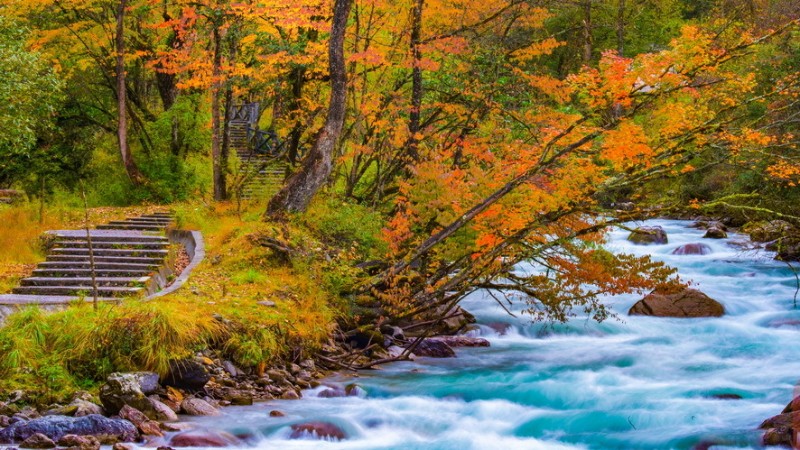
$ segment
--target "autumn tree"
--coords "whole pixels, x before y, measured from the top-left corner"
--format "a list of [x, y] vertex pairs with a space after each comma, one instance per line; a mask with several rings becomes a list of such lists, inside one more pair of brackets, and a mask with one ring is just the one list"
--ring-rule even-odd
[[328, 53], [331, 90], [330, 99], [325, 125], [318, 135], [313, 147], [303, 161], [300, 169], [289, 178], [279, 192], [271, 199], [267, 208], [267, 215], [273, 217], [279, 216], [287, 212], [304, 211], [315, 194], [325, 184], [333, 169], [333, 158], [345, 120], [347, 84], [344, 50], [344, 40], [352, 2], [348, 0], [335, 0], [332, 19]]
[[[775, 88], [767, 94], [755, 95], [755, 76], [740, 71], [752, 52], [768, 38], [732, 33], [721, 35], [695, 27], [686, 27], [667, 50], [625, 58], [610, 52], [604, 55], [597, 68], [587, 68], [563, 81], [510, 67], [518, 83], [530, 86], [496, 104], [474, 135], [464, 138], [459, 147], [440, 147], [414, 166], [414, 177], [402, 182], [395, 215], [386, 231], [394, 264], [367, 284], [393, 318], [410, 318], [435, 313], [438, 318], [472, 290], [483, 288], [507, 296], [518, 292], [525, 300], [528, 312], [538, 319], [564, 320], [579, 310], [602, 320], [609, 312], [598, 296], [647, 289], [670, 279], [670, 271], [646, 258], [613, 254], [601, 248], [604, 230], [613, 223], [645, 216], [646, 212], [609, 214], [597, 200], [604, 192], [694, 170], [691, 162], [701, 153], [728, 146], [733, 136], [746, 141], [758, 138], [737, 125], [749, 105], [782, 92]], [[529, 95], [538, 100], [527, 108], [509, 108]], [[520, 272], [520, 263], [530, 268]]]

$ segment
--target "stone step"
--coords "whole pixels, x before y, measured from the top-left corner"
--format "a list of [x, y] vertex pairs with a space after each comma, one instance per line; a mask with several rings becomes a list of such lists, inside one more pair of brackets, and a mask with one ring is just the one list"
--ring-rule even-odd
[[[90, 230], [91, 236], [93, 242], [136, 242], [159, 243], [169, 243], [168, 239], [164, 236], [156, 235], [142, 234], [145, 232], [137, 231], [107, 230]], [[87, 240], [85, 231], [81, 230], [62, 230], [52, 233], [58, 240], [81, 241], [85, 242]]]
[[[126, 271], [133, 272], [142, 271], [151, 272], [160, 268], [161, 264], [157, 263], [143, 264], [139, 263], [111, 262], [100, 262], [96, 260], [94, 266], [96, 270], [121, 271]], [[34, 270], [34, 274], [38, 270], [89, 270], [91, 265], [87, 258], [80, 261], [46, 261], [38, 264], [38, 269]]]
[[[66, 278], [79, 277], [91, 277], [92, 271], [88, 266], [85, 268], [56, 268], [34, 269], [32, 274], [35, 277]], [[154, 269], [102, 269], [96, 267], [94, 271], [96, 277], [141, 277], [148, 276], [154, 272]]]
[[[92, 296], [93, 290], [91, 286], [23, 286], [12, 289], [14, 294], [23, 295], [63, 296], [72, 296], [76, 297], [81, 296], [88, 297]], [[112, 297], [141, 296], [146, 291], [141, 287], [118, 287], [98, 287], [97, 292], [98, 296], [103, 297]]]
[[[92, 250], [95, 256], [120, 256], [143, 257], [159, 257], [163, 258], [167, 256], [169, 252], [168, 250], [158, 249], [128, 249], [106, 248], [97, 248]], [[89, 248], [61, 247], [57, 247], [50, 250], [52, 255], [70, 255], [89, 256]]]
[[[92, 281], [91, 277], [30, 277], [21, 280], [21, 286], [92, 286]], [[140, 286], [148, 281], [151, 278], [146, 276], [144, 277], [96, 277], [96, 282], [98, 287], [124, 286]]]
[[[159, 266], [163, 264], [164, 258], [121, 256], [95, 256], [94, 259], [96, 266], [101, 263], [109, 263], [140, 264], [155, 265]], [[89, 264], [89, 259], [88, 255], [48, 255], [46, 259], [47, 262], [61, 262], [84, 263]]]
[[159, 224], [169, 224], [173, 222], [173, 218], [163, 217], [129, 217], [124, 220], [124, 222], [146, 223]]
[[[168, 241], [146, 242], [138, 242], [132, 241], [128, 242], [112, 241], [101, 241], [99, 242], [92, 239], [92, 248], [97, 249], [109, 248], [124, 249], [166, 249], [169, 245]], [[88, 248], [88, 240], [78, 241], [80, 240], [57, 240], [54, 244], [60, 247], [79, 248]]]
[[[63, 304], [75, 301], [75, 296], [53, 295], [38, 295], [16, 294], [2, 294], [0, 297], [0, 305], [11, 305], [15, 306], [24, 305], [38, 305]], [[98, 297], [98, 301], [112, 301], [117, 299], [110, 297]], [[94, 299], [85, 297], [85, 301], [90, 302]]]
[[140, 224], [128, 222], [111, 222], [108, 224], [102, 225], [98, 225], [96, 228], [100, 230], [130, 230], [153, 231], [162, 231], [166, 228], [161, 225]]

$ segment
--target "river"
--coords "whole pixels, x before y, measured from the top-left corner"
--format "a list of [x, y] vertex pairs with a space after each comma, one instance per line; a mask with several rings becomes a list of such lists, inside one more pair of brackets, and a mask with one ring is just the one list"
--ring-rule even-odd
[[[550, 327], [509, 316], [489, 297], [477, 292], [462, 303], [482, 324], [505, 323], [510, 328], [502, 334], [487, 326], [481, 326], [481, 335], [491, 341], [491, 348], [458, 349], [456, 359], [423, 359], [395, 364], [354, 377], [338, 376], [323, 381], [336, 384], [358, 383], [367, 392], [364, 397], [316, 398], [321, 388], [306, 391], [301, 401], [274, 401], [247, 407], [226, 407], [224, 417], [194, 419], [203, 425], [257, 436], [256, 447], [275, 449], [647, 449], [690, 449], [702, 441], [722, 444], [712, 448], [759, 448], [760, 433], [754, 430], [763, 419], [779, 413], [792, 396], [800, 374], [800, 312], [795, 307], [796, 276], [785, 264], [773, 261], [771, 252], [744, 251], [730, 244], [746, 237], [733, 234], [726, 240], [702, 239], [703, 231], [689, 228], [687, 221], [647, 221], [647, 225], [660, 225], [668, 232], [669, 245], [638, 246], [628, 243], [625, 230], [610, 232], [608, 247], [614, 251], [638, 254], [649, 253], [677, 268], [682, 278], [695, 282], [695, 287], [723, 303], [728, 313], [722, 318], [678, 319], [627, 316], [626, 312], [641, 296], [629, 295], [606, 299], [620, 317], [598, 324], [583, 317]], [[340, 426], [350, 436], [344, 441], [288, 440], [291, 424], [309, 420], [329, 421]], [[669, 254], [679, 245], [700, 241], [712, 247], [712, 253], [702, 256], [677, 256]], [[743, 398], [724, 400], [713, 396], [732, 393]], [[287, 414], [281, 418], [268, 417], [274, 408]]]

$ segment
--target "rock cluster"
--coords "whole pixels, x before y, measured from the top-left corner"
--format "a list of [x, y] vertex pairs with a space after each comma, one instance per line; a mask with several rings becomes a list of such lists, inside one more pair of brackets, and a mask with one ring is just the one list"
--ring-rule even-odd
[[[144, 441], [155, 446], [188, 447], [222, 447], [242, 444], [239, 439], [219, 431], [209, 430], [188, 430], [189, 424], [178, 422], [179, 414], [213, 416], [222, 414], [219, 407], [229, 405], [249, 405], [255, 400], [300, 398], [300, 389], [318, 386], [322, 374], [311, 360], [270, 369], [262, 374], [253, 369], [241, 370], [232, 363], [207, 352], [190, 359], [171, 362], [169, 375], [163, 380], [154, 372], [112, 373], [99, 391], [99, 404], [86, 393], [80, 394], [67, 406], [53, 405], [41, 413], [30, 407], [20, 408], [15, 404], [24, 400], [24, 393], [11, 397], [8, 403], [0, 402], [0, 444], [14, 444], [22, 448], [45, 448], [66, 447], [72, 450], [97, 450], [100, 445], [115, 445], [114, 450], [131, 450], [122, 443]], [[363, 395], [357, 388], [349, 395]], [[164, 437], [173, 432], [180, 432], [168, 439]]]

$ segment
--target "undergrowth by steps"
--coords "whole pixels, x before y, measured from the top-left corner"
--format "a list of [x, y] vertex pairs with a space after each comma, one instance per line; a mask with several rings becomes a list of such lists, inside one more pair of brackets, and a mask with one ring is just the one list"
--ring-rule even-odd
[[[206, 244], [206, 260], [193, 272], [187, 284], [173, 294], [150, 301], [132, 300], [103, 304], [95, 311], [90, 303], [76, 302], [64, 311], [48, 313], [31, 306], [11, 316], [0, 330], [0, 392], [25, 389], [32, 401], [42, 404], [63, 400], [78, 390], [94, 390], [114, 371], [150, 370], [165, 374], [170, 360], [188, 357], [204, 349], [214, 349], [241, 367], [260, 368], [288, 360], [307, 357], [328, 340], [338, 320], [348, 318], [351, 301], [348, 294], [363, 274], [353, 266], [359, 261], [382, 256], [379, 215], [371, 211], [330, 198], [320, 198], [307, 214], [282, 223], [262, 222], [263, 205], [255, 205], [241, 211], [228, 204], [209, 205], [201, 203], [169, 205], [175, 212], [178, 228], [202, 230]], [[36, 241], [35, 230], [16, 238], [28, 245]], [[20, 262], [36, 262], [35, 244], [30, 254]], [[0, 255], [0, 263], [10, 267], [13, 256]], [[2, 211], [6, 214], [20, 214], [16, 220], [28, 220], [23, 212]], [[65, 227], [76, 222], [65, 219], [54, 227]], [[115, 209], [113, 213], [132, 214], [129, 210]]]

